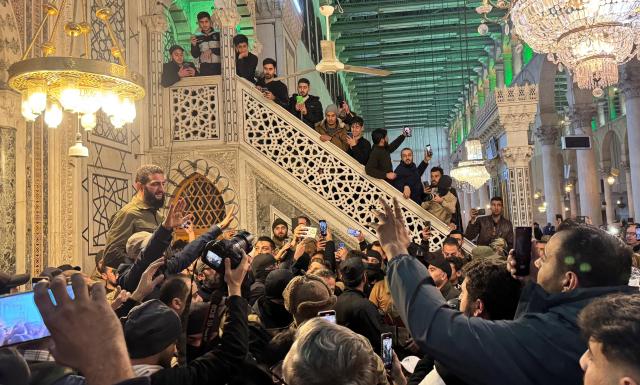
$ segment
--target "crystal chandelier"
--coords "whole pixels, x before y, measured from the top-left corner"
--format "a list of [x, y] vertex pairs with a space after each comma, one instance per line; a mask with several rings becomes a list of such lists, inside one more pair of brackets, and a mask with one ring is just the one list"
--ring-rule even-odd
[[[82, 22], [70, 20], [63, 26], [65, 35], [71, 39], [71, 51], [73, 51], [74, 39], [80, 37], [84, 39], [84, 51], [81, 57], [63, 56], [56, 56], [56, 32], [61, 20], [61, 11], [68, 0], [60, 0], [59, 5], [49, 3], [44, 5], [44, 16], [37, 31], [20, 61], [13, 64], [9, 69], [8, 85], [22, 95], [21, 112], [26, 121], [35, 121], [41, 114], [48, 127], [55, 128], [59, 126], [63, 119], [64, 112], [76, 114], [79, 121], [76, 137], [76, 144], [69, 149], [69, 156], [80, 157], [88, 157], [88, 149], [83, 145], [80, 126], [86, 131], [91, 131], [97, 124], [96, 113], [101, 109], [108, 117], [112, 125], [118, 129], [134, 121], [136, 114], [135, 101], [142, 99], [145, 95], [142, 76], [129, 70], [126, 64], [124, 54], [117, 41], [110, 24], [111, 10], [97, 0], [98, 8], [95, 16], [104, 23], [111, 41], [111, 54], [118, 59], [119, 64], [90, 59], [89, 38], [90, 27], [85, 18]], [[49, 19], [54, 19], [48, 39], [41, 47], [43, 57], [28, 58], [45, 24]], [[82, 0], [82, 14], [85, 15], [86, 0]], [[72, 1], [72, 8], [76, 14], [78, 4]]]
[[[640, 31], [640, 0], [513, 0], [509, 2], [502, 0], [495, 7], [508, 10], [515, 34], [524, 40], [534, 51], [547, 54], [548, 59], [560, 67], [565, 67], [572, 73], [574, 81], [583, 89], [592, 89], [595, 97], [603, 96], [602, 88], [614, 85], [618, 82], [618, 66], [630, 60], [636, 55], [640, 55], [638, 35]], [[489, 0], [484, 0], [484, 4], [475, 10], [483, 16], [484, 21], [492, 21], [486, 16], [494, 8]], [[504, 32], [509, 33], [508, 24]]]
[[467, 140], [465, 144], [467, 152], [467, 160], [459, 162], [457, 167], [451, 170], [451, 177], [463, 184], [466, 184], [476, 190], [483, 186], [490, 178], [490, 175], [486, 169], [482, 155], [481, 141], [477, 140]]

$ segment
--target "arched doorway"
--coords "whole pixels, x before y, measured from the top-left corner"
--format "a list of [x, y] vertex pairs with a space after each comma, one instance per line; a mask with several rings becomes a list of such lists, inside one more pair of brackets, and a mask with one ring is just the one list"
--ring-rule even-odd
[[[193, 215], [193, 227], [196, 237], [207, 231], [213, 225], [222, 221], [225, 216], [225, 204], [222, 195], [213, 182], [203, 175], [197, 172], [195, 172], [181, 182], [178, 186], [170, 204], [173, 204], [179, 199], [184, 199], [186, 203], [186, 212]], [[174, 239], [178, 239], [189, 240], [185, 230], [180, 229], [175, 232]]]

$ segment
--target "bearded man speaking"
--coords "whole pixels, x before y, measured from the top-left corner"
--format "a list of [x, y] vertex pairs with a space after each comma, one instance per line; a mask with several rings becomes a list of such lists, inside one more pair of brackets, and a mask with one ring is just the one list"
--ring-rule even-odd
[[104, 257], [104, 262], [108, 267], [116, 268], [122, 263], [129, 262], [125, 251], [126, 243], [131, 235], [138, 232], [145, 231], [152, 233], [164, 220], [158, 210], [163, 207], [165, 200], [166, 177], [163, 170], [157, 165], [142, 165], [137, 171], [134, 185], [137, 192], [132, 201], [120, 209], [111, 219], [109, 229], [106, 235], [106, 243]]

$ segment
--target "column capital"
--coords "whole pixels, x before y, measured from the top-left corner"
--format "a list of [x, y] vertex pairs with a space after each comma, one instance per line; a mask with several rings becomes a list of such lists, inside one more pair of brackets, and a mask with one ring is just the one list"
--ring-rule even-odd
[[501, 157], [507, 166], [508, 168], [519, 167], [527, 167], [533, 155], [533, 147], [528, 145], [527, 146], [507, 147], [503, 148], [501, 153]]
[[212, 16], [216, 24], [221, 28], [235, 28], [240, 20], [240, 15], [237, 9], [236, 0], [214, 0], [215, 8]]
[[640, 98], [640, 63], [638, 60], [634, 59], [621, 67], [620, 72], [620, 80], [619, 84], [621, 89], [624, 94], [625, 98], [629, 99]]
[[535, 129], [534, 133], [537, 139], [544, 145], [555, 145], [560, 135], [561, 127], [557, 125], [542, 125]]
[[21, 114], [21, 95], [13, 90], [5, 89], [0, 89], [0, 127], [7, 127], [16, 129], [21, 126], [24, 119]]
[[160, 14], [154, 14], [139, 16], [142, 23], [147, 29], [150, 33], [163, 33], [167, 31], [168, 27], [168, 23], [164, 14], [158, 13]]
[[569, 111], [568, 117], [572, 125], [576, 132], [588, 135], [591, 135], [591, 122], [592, 118], [596, 112], [596, 107], [592, 104], [578, 104], [570, 106]]

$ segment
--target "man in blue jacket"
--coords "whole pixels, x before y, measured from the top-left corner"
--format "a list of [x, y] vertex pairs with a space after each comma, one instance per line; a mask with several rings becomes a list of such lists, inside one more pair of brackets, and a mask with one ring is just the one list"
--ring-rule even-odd
[[582, 384], [583, 375], [578, 361], [588, 346], [581, 337], [577, 323], [578, 313], [592, 300], [610, 293], [638, 291], [627, 286], [631, 268], [631, 250], [614, 237], [594, 227], [573, 223], [562, 225], [547, 244], [537, 277], [537, 284], [532, 282], [523, 289], [514, 321], [490, 321], [479, 318], [470, 318], [455, 310], [448, 308], [440, 293], [430, 280], [425, 267], [406, 252], [409, 239], [398, 203], [394, 201], [395, 211], [382, 201], [384, 212], [378, 214], [379, 224], [377, 230], [382, 245], [390, 259], [387, 277], [393, 300], [402, 319], [423, 352], [430, 355], [466, 382], [477, 384]]
[[428, 166], [431, 157], [429, 153], [425, 151], [425, 156], [423, 160], [417, 168], [413, 160], [413, 151], [409, 148], [404, 148], [401, 152], [401, 161], [394, 171], [396, 178], [393, 182], [394, 187], [403, 193], [405, 199], [411, 199], [418, 204], [422, 204], [422, 198], [424, 189], [421, 178]]

